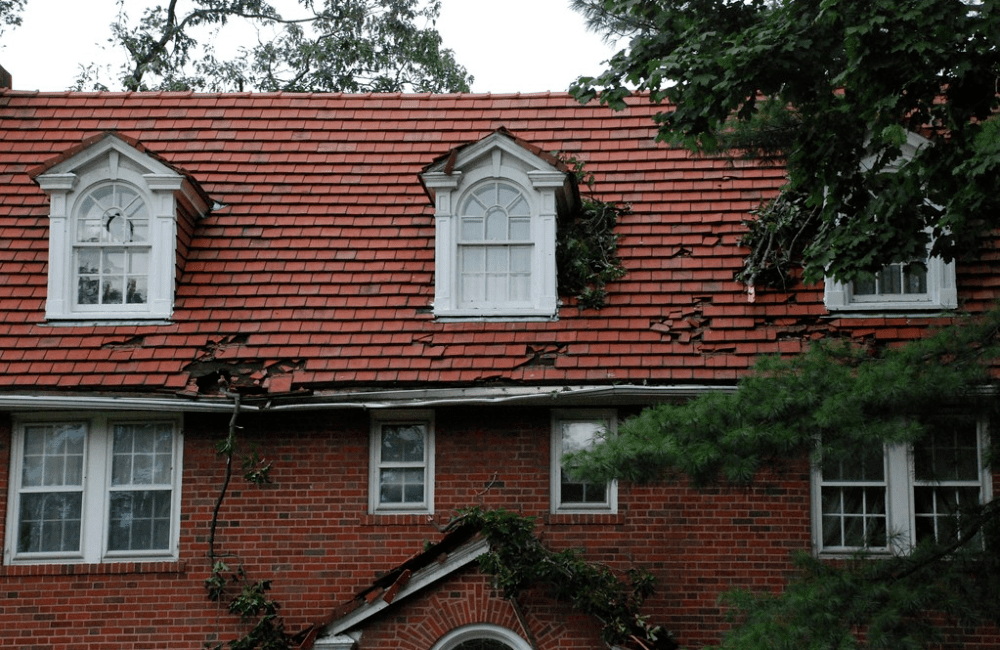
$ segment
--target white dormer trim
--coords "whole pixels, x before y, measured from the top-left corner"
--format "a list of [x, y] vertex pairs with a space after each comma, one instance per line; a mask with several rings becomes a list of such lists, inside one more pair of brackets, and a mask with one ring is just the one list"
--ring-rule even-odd
[[[556, 269], [556, 220], [560, 202], [566, 200], [570, 185], [568, 174], [520, 145], [508, 134], [496, 132], [478, 142], [458, 150], [450, 158], [435, 163], [422, 174], [422, 181], [435, 200], [435, 295], [433, 307], [435, 317], [450, 319], [480, 319], [529, 320], [554, 318], [557, 312]], [[508, 299], [495, 300], [489, 295], [477, 296], [476, 300], [469, 300], [470, 290], [463, 290], [462, 246], [470, 247], [470, 242], [462, 240], [462, 209], [473, 193], [492, 183], [498, 182], [521, 193], [530, 208], [530, 239], [510, 244], [517, 254], [530, 259], [530, 277], [526, 294], [522, 295], [508, 286]], [[484, 240], [484, 248], [492, 243]]]
[[[200, 206], [205, 202], [196, 195], [182, 174], [111, 133], [34, 178], [50, 198], [48, 286], [45, 317], [51, 321], [80, 321], [165, 320], [172, 317], [176, 268], [178, 195], [184, 195], [189, 205]], [[145, 205], [149, 228], [141, 247], [144, 256], [148, 251], [146, 293], [142, 302], [117, 304], [100, 300], [98, 304], [80, 304], [79, 281], [74, 261], [77, 250], [77, 225], [82, 203], [94, 190], [112, 183], [135, 193]], [[115, 248], [115, 242], [108, 242], [103, 249]]]

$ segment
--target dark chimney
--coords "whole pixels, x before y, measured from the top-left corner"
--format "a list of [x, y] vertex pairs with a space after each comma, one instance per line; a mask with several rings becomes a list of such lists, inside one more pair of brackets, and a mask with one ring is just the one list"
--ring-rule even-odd
[[5, 89], [3, 88], [12, 89], [12, 79], [11, 75], [7, 70], [0, 66], [0, 89]]

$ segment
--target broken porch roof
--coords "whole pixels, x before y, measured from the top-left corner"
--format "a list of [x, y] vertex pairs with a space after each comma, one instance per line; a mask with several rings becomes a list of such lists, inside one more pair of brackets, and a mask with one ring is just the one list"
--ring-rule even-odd
[[[729, 384], [761, 354], [798, 351], [807, 340], [838, 331], [823, 307], [821, 289], [759, 295], [753, 303], [732, 274], [742, 265], [741, 221], [782, 184], [783, 170], [702, 157], [655, 143], [654, 107], [636, 99], [620, 114], [595, 104], [581, 106], [568, 95], [391, 95], [124, 93], [87, 94], [4, 91], [0, 96], [0, 235], [7, 244], [0, 252], [0, 388], [1, 392], [191, 396], [213, 391], [220, 372], [245, 389], [278, 396], [349, 388]], [[532, 322], [446, 322], [434, 319], [434, 212], [418, 174], [436, 159], [503, 128], [531, 147], [585, 163], [597, 198], [632, 206], [617, 228], [626, 277], [610, 285], [607, 307], [581, 310], [565, 295], [556, 320]], [[187, 174], [220, 206], [199, 222], [176, 291], [173, 316], [168, 323], [55, 325], [46, 322], [47, 198], [28, 174], [105, 130], [120, 133]], [[874, 318], [866, 326], [871, 333], [886, 324]]]

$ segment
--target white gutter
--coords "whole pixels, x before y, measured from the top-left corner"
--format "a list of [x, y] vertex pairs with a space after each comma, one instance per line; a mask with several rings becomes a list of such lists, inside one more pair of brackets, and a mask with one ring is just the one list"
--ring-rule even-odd
[[[709, 392], [733, 392], [736, 386], [687, 385], [681, 386], [606, 385], [570, 387], [503, 387], [403, 390], [318, 392], [301, 396], [244, 396], [240, 409], [246, 411], [308, 411], [312, 410], [425, 408], [468, 405], [513, 405], [590, 406], [605, 400], [610, 404], [623, 402], [641, 404], [678, 399], [688, 399]], [[22, 395], [0, 394], [0, 411], [83, 410], [190, 412], [231, 412], [232, 401], [221, 397], [171, 398], [145, 397], [53, 395]]]

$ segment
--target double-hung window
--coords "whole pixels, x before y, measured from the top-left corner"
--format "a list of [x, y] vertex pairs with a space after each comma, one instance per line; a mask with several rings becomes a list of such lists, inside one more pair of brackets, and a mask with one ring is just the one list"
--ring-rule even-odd
[[913, 545], [928, 540], [946, 542], [962, 534], [961, 523], [964, 509], [988, 501], [991, 497], [990, 475], [983, 467], [985, 425], [970, 417], [956, 417], [945, 423], [939, 422], [920, 442], [912, 446], [897, 444], [873, 447], [851, 458], [822, 460], [814, 470], [814, 534], [816, 549], [821, 553], [850, 553], [862, 550], [877, 552], [903, 552]]
[[434, 462], [434, 444], [433, 413], [426, 411], [400, 411], [387, 413], [378, 413], [372, 418], [370, 479], [369, 483], [370, 509], [371, 513], [398, 512], [433, 512]]
[[578, 480], [571, 477], [563, 460], [563, 455], [590, 448], [606, 436], [614, 434], [617, 420], [615, 413], [609, 410], [558, 410], [553, 413], [552, 430], [551, 513], [613, 513], [617, 511], [617, 482], [597, 483]]
[[61, 419], [25, 419], [17, 421], [14, 438], [5, 557], [10, 562], [87, 562], [168, 559], [176, 557], [179, 519], [181, 437], [178, 420], [110, 415], [91, 415]]

